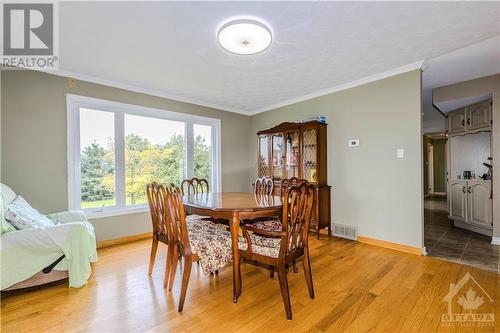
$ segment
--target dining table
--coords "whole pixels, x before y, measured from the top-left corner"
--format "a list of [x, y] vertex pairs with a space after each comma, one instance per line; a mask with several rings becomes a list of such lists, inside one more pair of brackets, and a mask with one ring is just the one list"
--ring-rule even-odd
[[233, 276], [233, 302], [236, 303], [241, 293], [241, 273], [240, 273], [238, 240], [239, 236], [240, 224], [242, 220], [249, 220], [262, 217], [269, 217], [280, 216], [282, 211], [282, 204], [280, 196], [265, 195], [242, 192], [213, 192], [207, 193], [188, 194], [183, 196], [183, 203], [186, 213], [207, 216], [216, 219], [228, 219], [231, 233]]

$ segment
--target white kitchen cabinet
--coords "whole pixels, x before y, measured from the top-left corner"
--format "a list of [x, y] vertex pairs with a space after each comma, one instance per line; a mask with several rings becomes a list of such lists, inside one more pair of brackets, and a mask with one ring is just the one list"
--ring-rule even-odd
[[467, 113], [466, 130], [473, 130], [490, 127], [491, 125], [491, 104], [490, 100], [472, 105], [466, 108]]
[[492, 203], [491, 182], [479, 181], [468, 181], [467, 198], [467, 222], [483, 227], [490, 228], [492, 227]]
[[448, 113], [448, 133], [451, 134], [465, 132], [466, 126], [465, 127], [466, 121], [466, 113], [465, 108], [463, 108], [458, 110], [454, 111]]
[[449, 188], [449, 217], [452, 219], [458, 219], [465, 220], [467, 216], [467, 181], [456, 180], [450, 181]]

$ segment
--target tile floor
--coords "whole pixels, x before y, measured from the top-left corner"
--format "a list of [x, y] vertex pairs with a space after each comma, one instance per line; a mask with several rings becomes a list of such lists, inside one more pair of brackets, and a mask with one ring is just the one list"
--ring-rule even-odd
[[500, 246], [490, 244], [492, 238], [462, 229], [453, 227], [452, 222], [448, 220], [446, 208], [446, 198], [442, 197], [429, 197], [425, 199], [425, 219], [424, 242], [428, 255], [446, 260], [476, 267], [500, 273], [499, 261], [500, 255]]

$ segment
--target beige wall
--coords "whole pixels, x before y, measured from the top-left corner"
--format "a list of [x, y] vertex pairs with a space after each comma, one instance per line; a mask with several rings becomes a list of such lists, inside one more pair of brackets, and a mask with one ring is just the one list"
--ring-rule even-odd
[[[357, 226], [359, 235], [417, 247], [423, 247], [422, 168], [421, 94], [421, 71], [413, 71], [407, 73], [277, 109], [256, 115], [251, 118], [252, 135], [250, 153], [253, 158], [251, 179], [256, 176], [256, 132], [260, 129], [271, 127], [283, 121], [298, 121], [310, 117], [322, 115], [327, 116], [328, 128], [328, 175], [329, 183], [332, 187], [332, 222]], [[350, 149], [347, 145], [349, 139], [360, 139], [360, 147]], [[396, 148], [405, 148], [405, 159], [396, 159]]]
[[[67, 209], [66, 128], [66, 107], [64, 94], [70, 93], [157, 108], [218, 118], [222, 119], [222, 175], [224, 191], [248, 191], [256, 172], [256, 130], [273, 126], [283, 121], [298, 121], [311, 116], [326, 115], [329, 124], [328, 129], [329, 184], [333, 186], [332, 217], [333, 222], [358, 226], [360, 235], [422, 248], [422, 190], [421, 79], [420, 71], [414, 71], [249, 117], [85, 82], [77, 81], [76, 87], [70, 88], [66, 78], [30, 71], [3, 71], [1, 82], [2, 105], [1, 166], [2, 179], [16, 191], [22, 194], [36, 207], [45, 213]], [[151, 230], [148, 214], [140, 213], [92, 220], [99, 240], [110, 239]], [[362, 146], [348, 149], [347, 140], [359, 137]], [[405, 159], [396, 159], [396, 148], [405, 148]]]
[[[500, 74], [490, 76], [433, 89], [433, 101], [437, 103], [474, 96], [484, 95], [490, 93], [492, 94], [492, 117], [493, 121], [492, 136], [492, 154], [494, 166], [500, 159]], [[493, 175], [493, 237], [500, 237], [500, 205], [499, 201], [500, 195], [500, 172], [497, 171]]]
[[[65, 93], [69, 93], [121, 102], [221, 119], [222, 133], [222, 185], [224, 191], [245, 191], [249, 190], [248, 175], [250, 171], [250, 154], [245, 149], [248, 145], [250, 119], [246, 116], [190, 104], [165, 99], [81, 81], [77, 81], [74, 88], [69, 87], [67, 78], [31, 71], [9, 70], [1, 72], [1, 105], [2, 109], [1, 134], [1, 178], [17, 192], [23, 195], [35, 207], [46, 213], [67, 210], [66, 111]], [[131, 234], [147, 232], [151, 229], [149, 216], [145, 213], [92, 220], [99, 240], [109, 239]]]

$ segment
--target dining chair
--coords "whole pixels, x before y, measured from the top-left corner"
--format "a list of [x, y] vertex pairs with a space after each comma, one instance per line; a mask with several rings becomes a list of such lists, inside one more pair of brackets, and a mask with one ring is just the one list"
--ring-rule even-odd
[[271, 178], [264, 176], [265, 177], [258, 178], [255, 180], [254, 187], [254, 194], [259, 195], [271, 195], [273, 194], [274, 182]]
[[239, 237], [239, 247], [240, 257], [248, 261], [267, 265], [277, 269], [281, 292], [287, 317], [291, 321], [292, 315], [287, 276], [287, 268], [296, 260], [302, 258], [303, 267], [310, 297], [314, 299], [314, 293], [308, 243], [308, 231], [312, 213], [313, 205], [314, 186], [305, 182], [300, 182], [287, 188], [283, 196], [282, 228], [278, 231], [261, 229], [255, 224], [247, 224], [242, 227], [244, 237]]
[[[170, 244], [167, 220], [166, 208], [162, 193], [164, 185], [154, 182], [147, 185], [146, 190], [150, 211], [153, 230], [151, 251], [148, 275], [152, 274], [159, 242], [161, 242], [168, 246]], [[167, 267], [168, 265], [168, 257], [167, 259]]]
[[210, 193], [208, 180], [194, 177], [190, 179], [186, 179], [181, 182], [180, 188], [183, 195], [186, 195], [202, 193]]
[[[184, 259], [180, 297], [178, 307], [180, 313], [183, 309], [190, 276], [193, 262], [199, 262], [203, 260], [202, 265], [205, 273], [210, 272], [218, 273], [218, 267], [226, 264], [231, 260], [232, 256], [231, 247], [227, 245], [231, 238], [231, 234], [211, 221], [203, 219], [192, 220], [187, 223], [183, 200], [182, 190], [178, 187], [171, 186], [163, 192], [169, 216], [168, 221], [170, 222], [171, 238], [169, 253], [169, 272], [166, 272], [165, 279], [169, 273], [169, 292], [173, 287], [178, 261]], [[166, 279], [163, 284], [166, 286]]]

